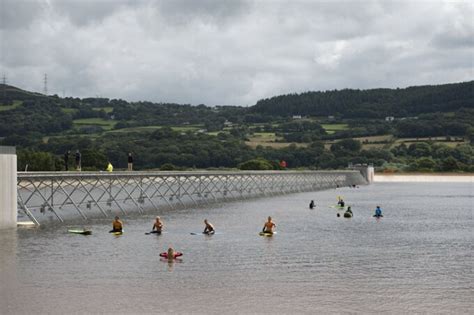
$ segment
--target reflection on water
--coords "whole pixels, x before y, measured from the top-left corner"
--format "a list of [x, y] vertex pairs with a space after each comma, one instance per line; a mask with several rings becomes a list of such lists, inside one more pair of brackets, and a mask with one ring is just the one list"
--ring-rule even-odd
[[[88, 225], [94, 233], [89, 236], [67, 234], [68, 225], [34, 230], [0, 231], [1, 270], [0, 314], [50, 313], [200, 313], [204, 314], [241, 313], [357, 313], [472, 313], [474, 288], [473, 257], [473, 185], [454, 183], [379, 183], [371, 186], [291, 195], [218, 205], [207, 208], [180, 210], [163, 210], [159, 214], [165, 222], [166, 233], [159, 235], [147, 235], [155, 216], [124, 218], [125, 233], [118, 237], [109, 234], [110, 220], [97, 220]], [[336, 217], [337, 210], [328, 206], [336, 204], [337, 196], [342, 196], [355, 213], [353, 218]], [[278, 233], [272, 237], [258, 236], [268, 215], [274, 218]], [[182, 259], [169, 263], [158, 256], [170, 246], [183, 253]], [[203, 229], [202, 220], [207, 217], [219, 232], [212, 236], [189, 234]], [[377, 203], [383, 207], [384, 218], [377, 220], [371, 216]], [[316, 210], [307, 209], [311, 198], [316, 202]]]

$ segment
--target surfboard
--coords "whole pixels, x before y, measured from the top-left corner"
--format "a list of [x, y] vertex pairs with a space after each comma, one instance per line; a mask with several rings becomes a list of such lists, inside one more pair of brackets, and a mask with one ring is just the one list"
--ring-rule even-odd
[[69, 229], [68, 231], [69, 233], [85, 235], [91, 235], [92, 233], [92, 231], [88, 230], [81, 229], [83, 230], [75, 229]]
[[192, 232], [189, 234], [194, 235], [205, 235], [210, 236], [216, 234], [216, 232], [211, 233], [197, 232]]
[[266, 232], [260, 232], [259, 235], [261, 236], [270, 237], [274, 235], [274, 234], [278, 234], [277, 233], [276, 231], [272, 233]]
[[120, 231], [122, 232], [111, 232], [111, 234], [118, 236], [122, 235], [124, 232], [125, 231]]

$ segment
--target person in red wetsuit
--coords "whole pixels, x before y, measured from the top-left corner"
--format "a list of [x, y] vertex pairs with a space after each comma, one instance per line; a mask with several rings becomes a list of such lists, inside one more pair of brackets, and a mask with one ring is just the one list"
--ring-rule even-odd
[[167, 258], [169, 262], [173, 261], [174, 259], [183, 255], [182, 253], [176, 251], [171, 247], [169, 247], [167, 252], [164, 252], [159, 255], [162, 257]]

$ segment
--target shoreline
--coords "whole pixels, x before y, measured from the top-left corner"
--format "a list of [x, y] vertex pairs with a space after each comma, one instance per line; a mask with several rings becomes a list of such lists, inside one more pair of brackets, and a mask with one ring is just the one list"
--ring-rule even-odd
[[474, 174], [470, 173], [464, 174], [466, 173], [451, 174], [453, 173], [413, 173], [391, 174], [384, 174], [376, 173], [374, 177], [374, 182], [449, 182], [470, 183], [474, 183]]

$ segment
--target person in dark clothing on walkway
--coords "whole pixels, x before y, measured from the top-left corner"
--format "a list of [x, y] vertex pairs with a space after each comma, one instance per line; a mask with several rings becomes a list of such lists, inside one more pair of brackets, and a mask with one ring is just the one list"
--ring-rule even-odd
[[130, 151], [128, 154], [128, 171], [132, 171], [133, 169], [133, 159], [132, 154]]
[[69, 159], [70, 152], [68, 149], [64, 155], [64, 161], [65, 167], [65, 171], [68, 171], [69, 161], [68, 163]]
[[78, 149], [75, 154], [75, 159], [76, 169], [77, 171], [81, 171], [81, 154]]

